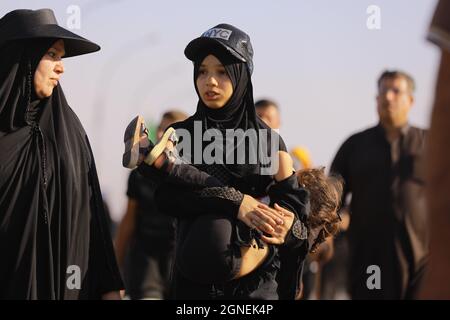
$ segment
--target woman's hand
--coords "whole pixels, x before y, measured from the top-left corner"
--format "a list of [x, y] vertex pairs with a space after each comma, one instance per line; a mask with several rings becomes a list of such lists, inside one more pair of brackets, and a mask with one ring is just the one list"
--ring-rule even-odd
[[[265, 231], [267, 233], [271, 235], [269, 236], [262, 235], [261, 238], [264, 241], [269, 244], [274, 244], [278, 245], [283, 244], [288, 233], [293, 223], [295, 215], [290, 211], [286, 209], [281, 207], [277, 204], [275, 204], [274, 209], [267, 207], [262, 206], [258, 206], [257, 214], [260, 220], [255, 223], [258, 228], [261, 221], [266, 221], [269, 219], [273, 219], [277, 217], [282, 219], [283, 223], [275, 226], [271, 232]], [[275, 210], [276, 214], [273, 214]]]
[[[245, 224], [251, 228], [255, 228], [263, 232], [271, 234], [278, 225], [284, 223], [277, 211], [260, 202], [251, 196], [244, 194], [244, 197], [239, 209], [238, 215], [238, 219], [245, 223]], [[260, 213], [260, 208], [264, 208], [264, 213]]]

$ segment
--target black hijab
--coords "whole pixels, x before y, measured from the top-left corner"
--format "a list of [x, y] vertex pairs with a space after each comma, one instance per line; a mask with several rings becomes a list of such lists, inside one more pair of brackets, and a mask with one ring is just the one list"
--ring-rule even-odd
[[[38, 99], [34, 91], [33, 80], [34, 74], [41, 58], [56, 39], [11, 42], [0, 47], [0, 255], [0, 298], [21, 299], [66, 299], [99, 298], [102, 293], [123, 288], [116, 263], [108, 230], [94, 161], [87, 136], [77, 117], [67, 103], [61, 85], [55, 87], [50, 98]], [[73, 276], [80, 270], [80, 289]]]
[[[225, 139], [227, 129], [237, 130], [241, 128], [244, 132], [252, 128], [257, 134], [257, 145], [249, 145], [247, 138], [237, 142], [236, 138], [232, 143], [234, 147], [234, 155], [236, 156], [238, 147], [243, 143], [245, 144], [245, 164], [218, 164], [236, 178], [241, 178], [253, 175], [257, 175], [261, 174], [262, 166], [269, 166], [260, 160], [263, 155], [270, 155], [279, 150], [286, 150], [283, 140], [278, 135], [275, 131], [271, 129], [257, 116], [253, 96], [253, 89], [250, 74], [245, 63], [239, 61], [235, 58], [227, 51], [220, 47], [213, 46], [204, 51], [194, 63], [194, 83], [199, 99], [196, 112], [193, 117], [196, 120], [201, 120], [203, 132], [209, 129], [216, 129], [220, 131]], [[213, 109], [206, 106], [202, 100], [195, 84], [197, 79], [200, 66], [205, 57], [211, 54], [214, 55], [223, 65], [233, 85], [233, 93], [226, 105], [219, 109]], [[276, 146], [277, 150], [272, 150], [271, 145], [271, 141], [276, 138], [280, 143]], [[248, 161], [253, 158], [257, 160], [255, 163]], [[266, 134], [265, 139], [261, 139], [263, 134]]]

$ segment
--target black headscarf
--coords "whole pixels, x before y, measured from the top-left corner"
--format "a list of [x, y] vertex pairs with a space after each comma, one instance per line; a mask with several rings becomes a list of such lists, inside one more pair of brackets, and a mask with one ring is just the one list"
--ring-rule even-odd
[[[87, 136], [79, 120], [67, 103], [62, 88], [58, 84], [49, 98], [38, 99], [34, 90], [33, 81], [34, 74], [41, 58], [56, 39], [10, 42], [0, 48], [0, 258], [0, 298], [25, 299], [63, 299], [100, 298], [102, 293], [123, 288], [114, 255], [110, 235], [108, 230], [94, 161]], [[77, 289], [76, 278], [72, 277], [80, 270], [81, 289]]]
[[[239, 61], [223, 48], [217, 47], [212, 47], [202, 53], [194, 64], [194, 85], [196, 82], [200, 66], [205, 57], [210, 54], [214, 55], [223, 65], [233, 85], [233, 93], [226, 105], [218, 109], [213, 109], [206, 106], [203, 102], [195, 84], [195, 86], [199, 99], [196, 112], [193, 117], [196, 120], [201, 120], [203, 132], [213, 128], [219, 130], [224, 138], [226, 137], [226, 130], [231, 129], [235, 130], [240, 129], [244, 131], [251, 129], [255, 130], [257, 134], [258, 142], [257, 146], [248, 145], [247, 140], [243, 141], [233, 141], [235, 153], [241, 143], [245, 143], [246, 161], [252, 158], [249, 153], [254, 153], [253, 157], [258, 160], [256, 164], [247, 162], [244, 164], [222, 164], [220, 165], [235, 177], [240, 178], [247, 176], [260, 174], [262, 165], [260, 160], [261, 154], [270, 155], [278, 150], [271, 150], [270, 143], [274, 138], [279, 138], [279, 150], [287, 150], [283, 141], [274, 130], [272, 130], [257, 116], [253, 96], [253, 89], [250, 75], [247, 67], [245, 63]], [[260, 144], [262, 131], [259, 129], [265, 129], [267, 144], [264, 144], [262, 149]]]

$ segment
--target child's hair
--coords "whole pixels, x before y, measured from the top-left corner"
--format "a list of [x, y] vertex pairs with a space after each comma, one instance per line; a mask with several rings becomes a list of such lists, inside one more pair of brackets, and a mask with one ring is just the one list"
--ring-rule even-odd
[[316, 228], [321, 228], [310, 249], [311, 254], [315, 252], [321, 243], [329, 237], [334, 235], [338, 232], [340, 219], [338, 212], [343, 191], [343, 182], [341, 178], [336, 176], [327, 176], [325, 173], [325, 167], [318, 168], [304, 169], [297, 171], [297, 176], [300, 185], [310, 192], [310, 214], [307, 220], [307, 226], [309, 231]]

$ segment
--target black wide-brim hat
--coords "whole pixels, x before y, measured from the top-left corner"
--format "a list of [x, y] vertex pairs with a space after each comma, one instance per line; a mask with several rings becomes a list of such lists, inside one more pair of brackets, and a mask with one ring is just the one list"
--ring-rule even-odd
[[36, 39], [42, 38], [59, 40], [60, 39], [64, 40], [65, 50], [66, 53], [64, 57], [70, 57], [95, 52], [100, 50], [100, 46], [74, 33], [59, 26], [52, 10], [48, 9], [33, 10], [19, 9], [8, 13], [0, 19], [0, 48], [8, 42], [17, 40]]

